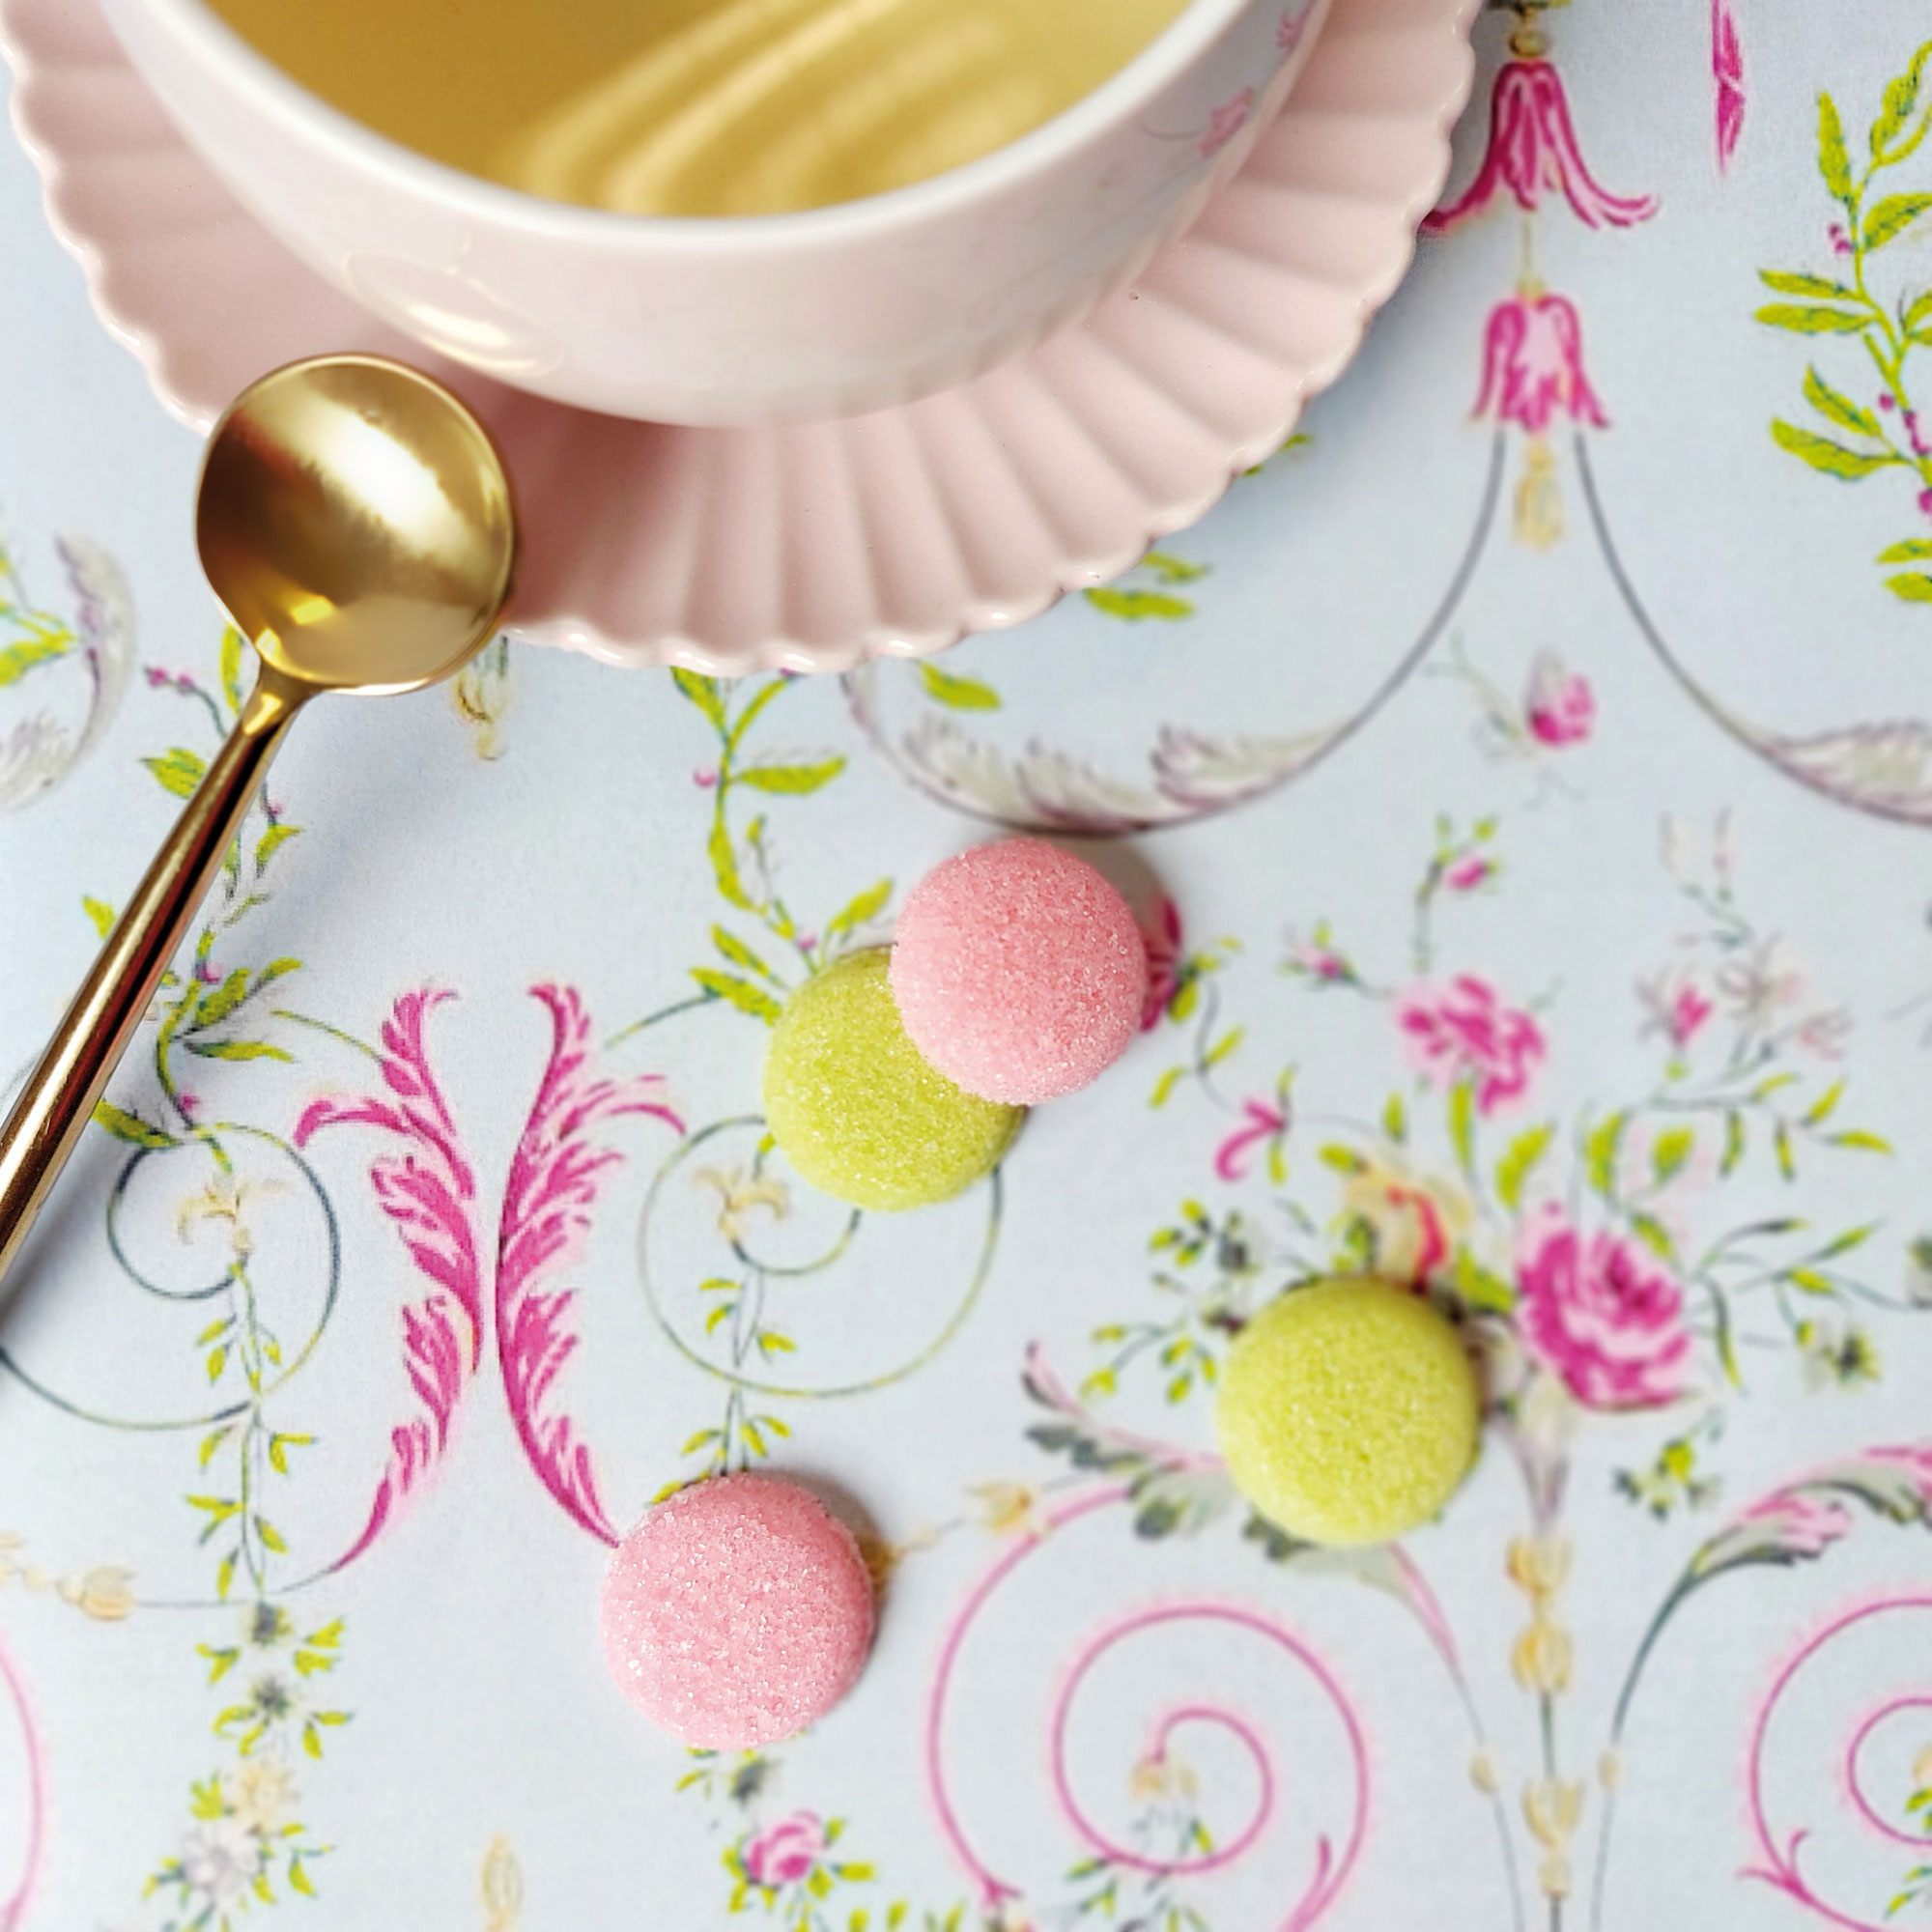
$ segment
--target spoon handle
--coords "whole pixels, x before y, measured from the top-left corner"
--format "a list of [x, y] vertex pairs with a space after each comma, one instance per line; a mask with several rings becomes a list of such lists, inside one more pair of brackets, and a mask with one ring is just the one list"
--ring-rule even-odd
[[10, 1296], [9, 1271], [118, 1063], [147, 1011], [150, 1003], [307, 691], [266, 667], [231, 735], [200, 783], [102, 947], [86, 980], [0, 1129], [0, 1307]]

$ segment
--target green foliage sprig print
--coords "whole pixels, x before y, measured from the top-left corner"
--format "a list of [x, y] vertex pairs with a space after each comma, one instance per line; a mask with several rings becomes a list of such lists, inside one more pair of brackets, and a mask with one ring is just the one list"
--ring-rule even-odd
[[[1813, 364], [1804, 374], [1803, 397], [1829, 433], [1776, 417], [1770, 431], [1779, 446], [1824, 475], [1848, 483], [1895, 469], [1918, 483], [1917, 505], [1932, 526], [1932, 428], [1911, 393], [1920, 350], [1932, 349], [1932, 288], [1889, 273], [1890, 245], [1932, 213], [1932, 190], [1887, 178], [1920, 153], [1932, 125], [1932, 43], [1928, 42], [1887, 86], [1865, 141], [1866, 155], [1855, 159], [1838, 106], [1828, 92], [1819, 96], [1818, 159], [1821, 178], [1839, 213], [1828, 229], [1833, 257], [1832, 271], [1763, 270], [1760, 278], [1780, 299], [1758, 308], [1757, 321], [1802, 336], [1856, 339], [1865, 352], [1878, 386], [1869, 406], [1852, 392], [1870, 393], [1869, 381], [1839, 387]], [[1891, 543], [1877, 555], [1890, 592], [1906, 602], [1932, 606], [1932, 527]]]

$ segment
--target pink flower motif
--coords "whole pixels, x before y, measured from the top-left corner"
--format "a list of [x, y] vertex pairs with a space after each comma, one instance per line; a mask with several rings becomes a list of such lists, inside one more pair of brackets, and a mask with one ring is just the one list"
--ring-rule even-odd
[[1347, 958], [1333, 948], [1316, 940], [1304, 940], [1290, 935], [1287, 961], [1289, 967], [1319, 980], [1331, 983], [1343, 983], [1355, 980], [1354, 972]]
[[1780, 1547], [1799, 1557], [1816, 1557], [1852, 1529], [1855, 1521], [1843, 1501], [1808, 1494], [1801, 1489], [1775, 1492], [1745, 1510], [1740, 1521], [1774, 1524]]
[[1680, 1048], [1687, 1046], [1715, 1011], [1712, 1002], [1703, 996], [1694, 985], [1686, 984], [1679, 989], [1666, 1009], [1664, 1016], [1666, 1027], [1673, 1043]]
[[1276, 32], [1276, 45], [1284, 59], [1294, 52], [1300, 43], [1314, 10], [1312, 6], [1304, 6], [1299, 12], [1292, 8], [1284, 10], [1279, 19]]
[[1485, 333], [1482, 387], [1473, 413], [1479, 418], [1493, 414], [1497, 422], [1515, 422], [1533, 436], [1543, 435], [1557, 416], [1600, 428], [1608, 427], [1608, 419], [1590, 384], [1583, 366], [1580, 321], [1575, 305], [1565, 297], [1525, 289], [1498, 303], [1490, 315]]
[[1462, 893], [1475, 890], [1495, 874], [1496, 867], [1481, 854], [1471, 854], [1449, 867], [1443, 876], [1444, 885], [1452, 891]]
[[1711, 0], [1711, 62], [1715, 87], [1716, 145], [1719, 173], [1727, 170], [1742, 131], [1746, 103], [1745, 72], [1740, 39], [1729, 0]]
[[1143, 927], [1141, 933], [1148, 960], [1148, 978], [1141, 1023], [1142, 1032], [1154, 1030], [1179, 989], [1182, 948], [1182, 925], [1179, 909], [1172, 900], [1163, 895], [1156, 907], [1151, 927]]
[[1214, 1166], [1217, 1176], [1225, 1181], [1234, 1182], [1246, 1179], [1250, 1151], [1288, 1131], [1289, 1122], [1283, 1110], [1267, 1100], [1248, 1099], [1243, 1104], [1243, 1122], [1222, 1142], [1215, 1154]]
[[185, 1091], [176, 1095], [176, 1104], [179, 1110], [185, 1119], [192, 1121], [199, 1109], [201, 1104], [199, 1096], [193, 1093]]
[[719, 774], [715, 768], [699, 767], [693, 771], [693, 781], [699, 789], [711, 789], [716, 787], [719, 781]]
[[553, 1408], [556, 1379], [577, 1349], [573, 1289], [547, 1285], [580, 1259], [608, 1171], [622, 1163], [621, 1152], [594, 1143], [591, 1130], [623, 1115], [648, 1115], [682, 1134], [682, 1123], [663, 1100], [664, 1081], [654, 1074], [616, 1079], [595, 1073], [591, 1019], [576, 989], [541, 983], [530, 990], [549, 1009], [554, 1037], [550, 1061], [512, 1160], [498, 1228], [495, 1299], [497, 1350], [511, 1416], [529, 1464], [556, 1502], [584, 1529], [612, 1546], [618, 1539], [603, 1509], [589, 1448], [578, 1439], [571, 1417]]
[[1485, 212], [1506, 190], [1525, 213], [1538, 210], [1546, 192], [1559, 192], [1586, 226], [1629, 227], [1655, 214], [1659, 204], [1656, 196], [1617, 197], [1596, 183], [1581, 156], [1558, 71], [1544, 58], [1512, 60], [1499, 70], [1492, 91], [1491, 141], [1475, 180], [1457, 202], [1434, 212], [1422, 224], [1426, 233], [1442, 234]]
[[1465, 974], [1445, 984], [1418, 981], [1396, 996], [1395, 1017], [1410, 1061], [1433, 1083], [1447, 1089], [1466, 1080], [1472, 1084], [1479, 1111], [1487, 1115], [1526, 1093], [1536, 1068], [1547, 1055], [1545, 1037], [1530, 1013], [1503, 1005], [1491, 985]]
[[1518, 1251], [1520, 1329], [1528, 1349], [1587, 1407], [1608, 1410], [1656, 1406], [1683, 1394], [1691, 1349], [1681, 1286], [1650, 1251], [1639, 1243], [1601, 1232], [1586, 1240], [1552, 1202], [1533, 1212], [1522, 1225]]
[[1586, 741], [1592, 732], [1597, 706], [1591, 686], [1581, 674], [1569, 671], [1559, 656], [1548, 650], [1539, 653], [1532, 665], [1524, 696], [1524, 717], [1531, 735], [1547, 748], [1559, 749]]
[[1255, 91], [1251, 85], [1218, 106], [1211, 113], [1208, 128], [1199, 144], [1199, 153], [1204, 158], [1214, 155], [1224, 148], [1245, 125], [1254, 106]]
[[752, 1840], [744, 1855], [745, 1871], [752, 1885], [769, 1889], [799, 1883], [809, 1878], [828, 1849], [828, 1839], [822, 1821], [814, 1812], [801, 1811], [766, 1830]]

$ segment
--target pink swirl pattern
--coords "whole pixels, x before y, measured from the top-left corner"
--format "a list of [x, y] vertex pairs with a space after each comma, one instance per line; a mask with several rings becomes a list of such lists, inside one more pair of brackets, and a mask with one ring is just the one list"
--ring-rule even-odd
[[[1780, 1667], [1752, 1722], [1747, 1744], [1746, 1791], [1749, 1820], [1758, 1847], [1758, 1861], [1745, 1867], [1742, 1875], [1772, 1885], [1820, 1918], [1847, 1932], [1889, 1932], [1898, 1921], [1883, 1917], [1865, 1917], [1822, 1897], [1802, 1870], [1802, 1849], [1814, 1833], [1806, 1826], [1781, 1830], [1771, 1819], [1766, 1792], [1766, 1758], [1773, 1722], [1795, 1680], [1828, 1648], [1851, 1632], [1878, 1618], [1897, 1614], [1932, 1614], [1932, 1592], [1890, 1593], [1857, 1605], [1835, 1615], [1792, 1654]], [[1859, 1755], [1876, 1727], [1899, 1710], [1932, 1706], [1932, 1691], [1914, 1691], [1882, 1704], [1858, 1723], [1845, 1748], [1841, 1778], [1861, 1820], [1889, 1837], [1923, 1850], [1923, 1840], [1898, 1832], [1883, 1821], [1861, 1790], [1858, 1779]]]
[[24, 1923], [41, 1877], [44, 1856], [45, 1815], [45, 1776], [39, 1733], [25, 1681], [4, 1641], [0, 1639], [0, 1687], [13, 1706], [21, 1736], [27, 1775], [27, 1822], [19, 1875], [9, 1894], [0, 1903], [0, 1932], [12, 1932]]
[[1932, 1712], [1932, 1692], [1896, 1696], [1883, 1702], [1859, 1724], [1846, 1747], [1842, 1779], [1856, 1808], [1872, 1829], [1884, 1836], [1921, 1855], [1928, 1849], [1923, 1834], [1906, 1831], [1887, 1819], [1867, 1796], [1861, 1769], [1861, 1756], [1873, 1734], [1894, 1718], [1905, 1712]]
[[[1162, 1760], [1174, 1732], [1184, 1723], [1207, 1723], [1236, 1738], [1255, 1769], [1260, 1793], [1248, 1819], [1226, 1842], [1198, 1856], [1157, 1861], [1112, 1837], [1094, 1822], [1080, 1803], [1066, 1768], [1067, 1739], [1075, 1704], [1089, 1673], [1117, 1645], [1148, 1631], [1210, 1620], [1261, 1636], [1291, 1658], [1316, 1681], [1341, 1723], [1349, 1743], [1350, 1802], [1349, 1830], [1339, 1854], [1327, 1833], [1317, 1833], [1312, 1876], [1280, 1923], [1280, 1932], [1305, 1932], [1324, 1916], [1342, 1892], [1361, 1852], [1370, 1811], [1367, 1740], [1347, 1695], [1319, 1655], [1278, 1621], [1239, 1605], [1187, 1600], [1140, 1612], [1111, 1625], [1080, 1651], [1056, 1701], [1049, 1727], [1052, 1780], [1060, 1809], [1092, 1855], [1133, 1870], [1166, 1876], [1203, 1875], [1231, 1866], [1252, 1850], [1276, 1815], [1277, 1775], [1266, 1746], [1243, 1716], [1216, 1705], [1191, 1704], [1168, 1710], [1154, 1727], [1149, 1757]], [[926, 1737], [927, 1785], [947, 1842], [991, 1914], [1023, 1898], [1022, 1890], [994, 1873], [973, 1846], [951, 1797], [945, 1768], [944, 1731], [953, 1679], [965, 1639], [985, 1605], [1019, 1566], [1058, 1530], [1129, 1498], [1129, 1485], [1107, 1485], [1064, 1503], [1044, 1517], [1039, 1530], [1019, 1539], [982, 1575], [948, 1633], [928, 1697]]]

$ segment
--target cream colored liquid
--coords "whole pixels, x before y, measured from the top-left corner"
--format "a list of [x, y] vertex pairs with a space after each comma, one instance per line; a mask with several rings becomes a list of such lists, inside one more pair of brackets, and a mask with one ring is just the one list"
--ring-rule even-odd
[[1064, 111], [1123, 67], [1184, 9], [1189, 0], [210, 0], [212, 8], [275, 65], [352, 117], [438, 161], [549, 198], [641, 214], [739, 215], [804, 210], [860, 198], [926, 179], [996, 150]]

